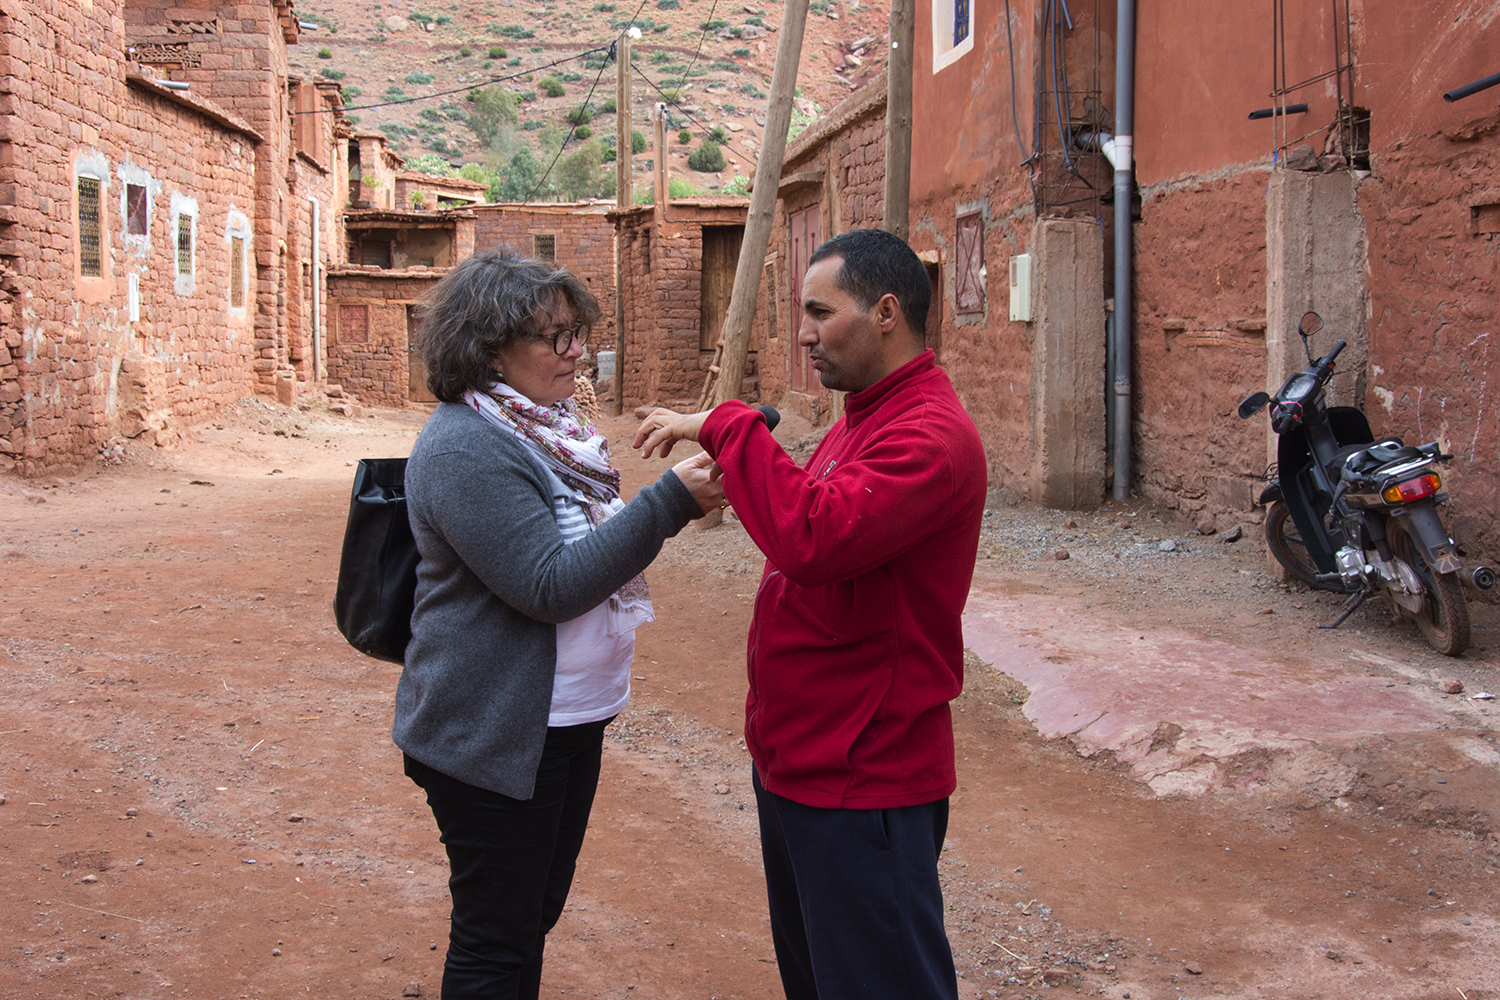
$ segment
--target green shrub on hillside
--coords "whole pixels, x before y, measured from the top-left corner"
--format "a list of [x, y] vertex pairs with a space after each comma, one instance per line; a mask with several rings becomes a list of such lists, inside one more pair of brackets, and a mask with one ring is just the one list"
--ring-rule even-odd
[[732, 51], [731, 55], [737, 58], [749, 58], [751, 55], [751, 51], [747, 48], [737, 48]]
[[386, 90], [382, 96], [387, 100], [398, 100], [407, 99], [406, 93], [402, 87], [395, 85], [391, 85]]
[[316, 58], [328, 60], [333, 58], [333, 53], [331, 49], [326, 47], [318, 49]]
[[767, 93], [761, 90], [752, 83], [747, 82], [739, 87], [739, 92], [756, 99], [766, 99]]
[[562, 96], [566, 93], [566, 89], [560, 81], [554, 77], [548, 75], [537, 82], [538, 89], [547, 96], [554, 98]]
[[727, 143], [729, 139], [727, 132], [722, 126], [714, 126], [709, 133], [709, 138], [721, 145]]
[[574, 109], [564, 116], [564, 120], [570, 124], [576, 126], [587, 125], [592, 119], [592, 115], [588, 107], [585, 105]]
[[657, 8], [663, 10], [675, 10], [681, 8], [680, 0], [657, 0]]
[[344, 79], [348, 74], [344, 71], [328, 67], [321, 69], [319, 74], [322, 78], [335, 81]]
[[473, 55], [473, 50], [471, 46], [467, 45], [462, 45], [459, 50], [460, 57], [467, 58]]
[[710, 139], [705, 141], [689, 155], [688, 164], [691, 169], [700, 172], [715, 172], [722, 171], [726, 165], [726, 160], [719, 144]]
[[715, 19], [699, 23], [699, 29], [705, 32], [715, 32], [725, 27], [729, 27], [729, 22], [721, 19]]
[[648, 141], [642, 132], [638, 130], [632, 129], [631, 136], [631, 150], [632, 154], [637, 154], [645, 152], [648, 147]]
[[564, 72], [559, 75], [560, 80], [565, 83], [579, 82], [583, 79], [582, 75], [576, 72]]
[[348, 104], [353, 102], [361, 96], [362, 92], [360, 88], [352, 86], [345, 86], [341, 88], [341, 94], [345, 103]]
[[574, 130], [573, 135], [575, 139], [580, 141], [589, 139], [593, 134], [593, 129], [588, 125], [584, 124], [577, 126]]
[[603, 100], [599, 107], [600, 114], [614, 114], [617, 110], [617, 102], [615, 97], [610, 97]]
[[504, 59], [508, 57], [507, 49], [499, 46], [492, 46], [488, 52], [488, 57], [495, 60]]
[[409, 84], [414, 84], [423, 85], [431, 83], [435, 79], [436, 75], [432, 73], [417, 71], [412, 71], [405, 76], [404, 81]]

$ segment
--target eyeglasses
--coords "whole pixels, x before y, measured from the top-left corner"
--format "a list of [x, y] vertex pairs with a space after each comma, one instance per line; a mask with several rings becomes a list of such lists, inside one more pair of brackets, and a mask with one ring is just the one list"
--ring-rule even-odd
[[580, 319], [573, 326], [560, 329], [553, 334], [544, 333], [539, 335], [540, 340], [551, 339], [554, 353], [559, 356], [565, 355], [575, 341], [582, 346], [586, 346], [592, 329]]

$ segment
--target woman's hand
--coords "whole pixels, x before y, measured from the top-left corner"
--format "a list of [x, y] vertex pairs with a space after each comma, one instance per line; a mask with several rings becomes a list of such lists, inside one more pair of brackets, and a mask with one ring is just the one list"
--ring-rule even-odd
[[707, 452], [701, 452], [673, 466], [673, 471], [690, 491], [704, 513], [727, 506], [721, 478], [722, 471]]
[[636, 432], [632, 447], [641, 449], [642, 458], [648, 458], [659, 448], [660, 457], [667, 457], [678, 440], [697, 441], [702, 425], [711, 411], [683, 415], [665, 408], [658, 407], [647, 416]]

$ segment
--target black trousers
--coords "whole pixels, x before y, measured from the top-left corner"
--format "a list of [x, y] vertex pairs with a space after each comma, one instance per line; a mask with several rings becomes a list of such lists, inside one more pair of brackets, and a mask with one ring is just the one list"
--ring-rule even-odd
[[405, 773], [425, 791], [449, 858], [452, 913], [442, 986], [442, 1000], [533, 1000], [539, 996], [545, 937], [563, 913], [599, 778], [605, 721], [548, 730], [532, 799], [520, 800], [460, 782], [405, 755]]
[[870, 810], [813, 808], [766, 791], [755, 776], [753, 780], [757, 800], [773, 942], [787, 1000], [957, 1000], [956, 972], [943, 922], [943, 903], [936, 865], [946, 834], [949, 799], [909, 807]]

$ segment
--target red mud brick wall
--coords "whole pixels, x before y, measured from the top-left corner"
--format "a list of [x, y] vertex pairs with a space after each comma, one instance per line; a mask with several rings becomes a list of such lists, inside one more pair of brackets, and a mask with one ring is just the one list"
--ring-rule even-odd
[[[32, 474], [86, 460], [116, 433], [167, 432], [177, 422], [194, 419], [250, 391], [250, 308], [237, 313], [228, 307], [228, 246], [225, 234], [231, 205], [249, 216], [255, 211], [251, 140], [171, 101], [125, 86], [121, 5], [101, 0], [85, 10], [81, 5], [23, 5], [1, 21], [0, 76], [8, 92], [0, 146], [0, 199], [14, 213], [0, 245], [0, 267], [12, 272], [6, 283], [13, 298], [0, 361], [0, 464]], [[75, 168], [81, 162], [101, 176], [102, 277], [79, 276], [75, 216]], [[183, 292], [176, 281], [174, 194], [197, 201], [192, 288]], [[147, 236], [126, 236], [122, 204], [126, 182], [142, 181], [151, 193]], [[140, 321], [130, 322], [126, 299], [132, 273], [140, 280]]]
[[418, 303], [429, 289], [445, 274], [447, 270], [415, 274], [348, 265], [329, 272], [328, 312], [329, 340], [329, 380], [367, 404], [403, 408], [409, 400], [409, 361], [408, 308]]
[[528, 256], [533, 253], [533, 235], [553, 235], [557, 263], [584, 281], [598, 301], [603, 317], [591, 336], [591, 353], [614, 341], [615, 292], [614, 227], [602, 209], [607, 206], [579, 206], [569, 209], [566, 205], [542, 210], [502, 204], [475, 206], [475, 250], [493, 249], [503, 245]]

